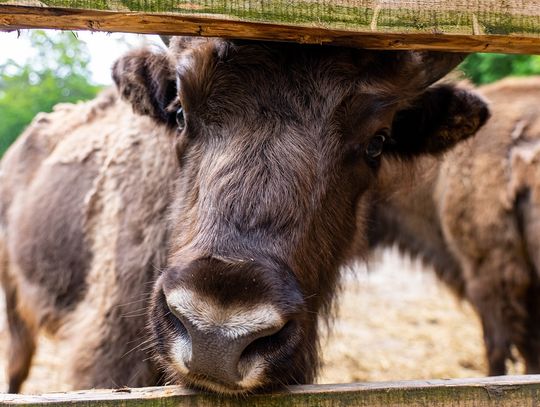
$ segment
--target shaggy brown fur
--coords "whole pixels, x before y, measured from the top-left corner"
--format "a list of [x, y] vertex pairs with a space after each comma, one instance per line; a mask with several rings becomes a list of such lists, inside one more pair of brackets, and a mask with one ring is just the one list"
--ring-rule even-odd
[[175, 170], [175, 160], [169, 133], [145, 117], [133, 115], [130, 107], [119, 101], [114, 91], [108, 91], [93, 101], [82, 105], [58, 105], [53, 113], [37, 118], [2, 160], [1, 194], [4, 213], [2, 227], [9, 256], [2, 271], [7, 298], [8, 320], [11, 332], [10, 391], [17, 391], [28, 372], [37, 329], [44, 329], [63, 338], [72, 345], [73, 356], [66, 361], [66, 369], [71, 370], [73, 388], [109, 387], [122, 384], [140, 386], [156, 382], [155, 373], [142, 346], [146, 337], [143, 313], [148, 306], [150, 289], [158, 269], [165, 265], [166, 211], [169, 200], [168, 195]]
[[[136, 115], [111, 90], [88, 104], [58, 107], [55, 112], [37, 119], [3, 158], [0, 169], [0, 265], [8, 300], [14, 357], [10, 364], [10, 391], [18, 391], [30, 365], [36, 330], [44, 329], [68, 339], [74, 350], [70, 360], [74, 388], [157, 384], [156, 369], [145, 353], [145, 345], [169, 380], [227, 393], [243, 393], [272, 386], [312, 381], [318, 365], [317, 342], [318, 320], [328, 315], [338, 278], [338, 266], [346, 260], [353, 237], [364, 246], [368, 203], [382, 169], [390, 175], [398, 160], [402, 171], [420, 154], [438, 154], [473, 134], [489, 115], [484, 102], [472, 93], [449, 86], [426, 87], [450, 70], [461, 59], [453, 55], [405, 52], [397, 53], [266, 43], [173, 39], [169, 53], [144, 49], [127, 54], [112, 69], [119, 93], [143, 116]], [[174, 129], [175, 115], [181, 129]], [[143, 328], [148, 321], [151, 336]]]
[[379, 201], [372, 210], [371, 246], [397, 243], [402, 251], [421, 258], [434, 267], [437, 274], [460, 296], [469, 299], [478, 312], [482, 322], [490, 375], [500, 375], [506, 373], [506, 361], [511, 358], [511, 346], [515, 346], [525, 360], [528, 373], [540, 373], [540, 240], [539, 218], [540, 190], [540, 109], [537, 104], [540, 97], [540, 78], [504, 80], [497, 84], [481, 88], [481, 92], [490, 101], [493, 117], [474, 139], [460, 145], [446, 155], [444, 162], [429, 160], [423, 162], [424, 178], [411, 188], [404, 188], [386, 200]]

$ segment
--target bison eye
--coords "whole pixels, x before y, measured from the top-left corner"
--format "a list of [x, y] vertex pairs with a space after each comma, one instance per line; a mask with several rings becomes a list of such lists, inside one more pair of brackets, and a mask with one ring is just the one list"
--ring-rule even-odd
[[183, 130], [185, 126], [185, 118], [183, 109], [181, 107], [177, 110], [176, 115], [176, 121], [179, 130]]
[[387, 137], [386, 133], [381, 132], [374, 135], [369, 141], [365, 149], [365, 153], [368, 158], [374, 159], [378, 157], [382, 154], [385, 142]]

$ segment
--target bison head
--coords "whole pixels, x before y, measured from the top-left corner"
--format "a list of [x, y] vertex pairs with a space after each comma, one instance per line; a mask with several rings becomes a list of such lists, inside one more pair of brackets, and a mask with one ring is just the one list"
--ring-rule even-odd
[[380, 168], [400, 161], [400, 172], [420, 154], [439, 154], [474, 133], [489, 116], [485, 103], [472, 93], [446, 85], [428, 87], [459, 63], [461, 56], [453, 54], [372, 51], [331, 47], [207, 39], [175, 38], [167, 51], [137, 50], [121, 58], [112, 70], [121, 95], [131, 103], [136, 112], [150, 116], [173, 133], [179, 165], [173, 201], [170, 206], [170, 241], [168, 265], [156, 282], [149, 322], [152, 331], [156, 358], [174, 381], [225, 393], [244, 393], [273, 386], [312, 382], [317, 368], [317, 325], [320, 318], [328, 315], [338, 278], [338, 272], [356, 235], [362, 243], [366, 230], [367, 202], [376, 187]]

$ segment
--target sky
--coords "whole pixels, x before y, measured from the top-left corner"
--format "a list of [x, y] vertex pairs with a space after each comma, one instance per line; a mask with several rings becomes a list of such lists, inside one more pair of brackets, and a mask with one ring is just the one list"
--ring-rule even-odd
[[[89, 67], [92, 72], [92, 82], [106, 85], [112, 83], [110, 72], [110, 68], [115, 60], [127, 50], [133, 47], [147, 43], [158, 44], [162, 44], [158, 36], [133, 34], [107, 33], [81, 31], [76, 33], [79, 40], [84, 41], [87, 45], [92, 58]], [[10, 58], [20, 63], [24, 62], [33, 52], [32, 48], [25, 34], [28, 30], [21, 30], [21, 34], [18, 38], [18, 32], [0, 32], [0, 64]]]

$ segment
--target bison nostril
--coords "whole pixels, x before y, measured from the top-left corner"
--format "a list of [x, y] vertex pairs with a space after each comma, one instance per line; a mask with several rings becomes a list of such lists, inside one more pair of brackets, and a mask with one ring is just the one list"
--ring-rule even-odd
[[170, 350], [169, 356], [173, 362], [178, 371], [184, 374], [188, 374], [191, 369], [193, 350], [193, 345], [191, 333], [189, 331], [189, 327], [185, 325], [184, 321], [174, 312], [173, 313], [169, 306], [169, 311], [166, 316], [168, 330], [172, 335], [169, 339], [168, 346]]
[[240, 361], [249, 359], [256, 355], [264, 356], [275, 352], [281, 350], [283, 346], [292, 335], [296, 329], [296, 324], [294, 321], [290, 320], [282, 326], [279, 330], [272, 332], [267, 335], [261, 336], [250, 343], [243, 351], [240, 356]]
[[171, 326], [176, 332], [176, 333], [185, 338], [189, 338], [189, 332], [187, 328], [184, 323], [182, 316], [175, 312], [174, 308], [167, 304], [169, 312], [167, 314], [167, 318], [171, 324]]
[[170, 319], [176, 331], [177, 331], [184, 335], [185, 334], [186, 335], [189, 333], [188, 332], [185, 326], [179, 318], [175, 315], [171, 313], [170, 315]]

